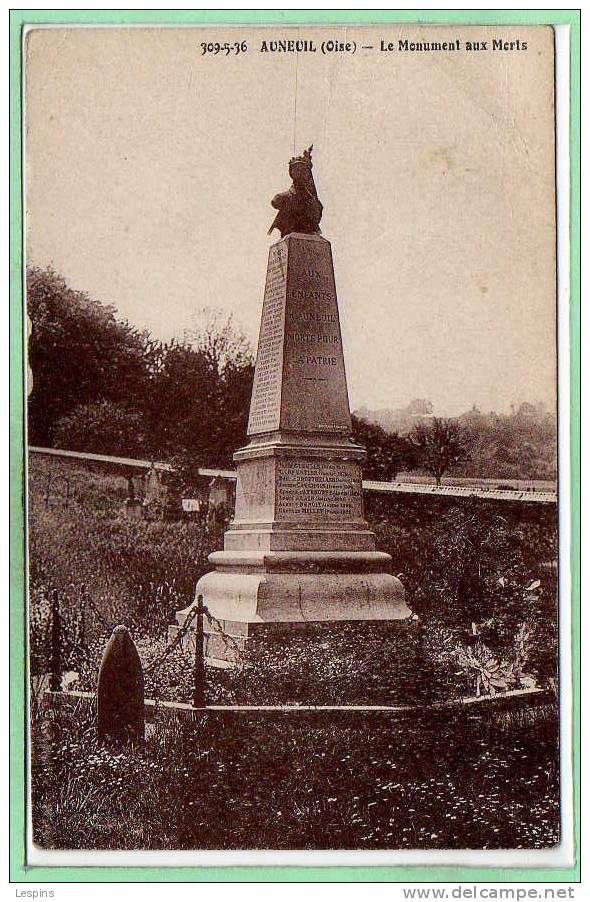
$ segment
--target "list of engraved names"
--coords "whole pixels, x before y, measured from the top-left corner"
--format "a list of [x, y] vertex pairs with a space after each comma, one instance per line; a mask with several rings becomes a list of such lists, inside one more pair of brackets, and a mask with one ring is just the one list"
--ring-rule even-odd
[[248, 432], [265, 432], [279, 427], [282, 359], [286, 279], [286, 263], [287, 251], [284, 245], [276, 245], [271, 250], [267, 276], [255, 376], [255, 380]]
[[295, 520], [305, 516], [317, 517], [326, 520], [350, 521], [362, 519], [360, 470], [356, 464], [343, 462], [320, 460], [303, 460], [292, 459], [281, 461], [277, 476], [277, 497], [276, 518], [284, 520]]

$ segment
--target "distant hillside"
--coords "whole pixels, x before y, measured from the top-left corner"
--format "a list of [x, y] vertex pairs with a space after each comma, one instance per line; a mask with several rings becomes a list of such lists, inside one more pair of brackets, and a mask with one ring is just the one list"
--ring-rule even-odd
[[[452, 473], [459, 476], [492, 478], [496, 477], [555, 480], [557, 475], [557, 422], [555, 414], [549, 413], [542, 403], [532, 404], [524, 401], [518, 408], [514, 407], [510, 414], [482, 413], [476, 406], [455, 418], [462, 428], [465, 443], [469, 450], [469, 459], [453, 468]], [[370, 423], [378, 425], [387, 431], [407, 435], [417, 422], [427, 420], [433, 416], [433, 405], [425, 399], [417, 399], [404, 408], [392, 409], [368, 410], [365, 406], [355, 412], [356, 416]]]
[[396, 409], [386, 408], [371, 410], [363, 406], [354, 412], [358, 418], [379, 426], [389, 432], [396, 432], [402, 435], [408, 434], [417, 422], [433, 415], [433, 406], [431, 402], [425, 399], [415, 399], [405, 407]]

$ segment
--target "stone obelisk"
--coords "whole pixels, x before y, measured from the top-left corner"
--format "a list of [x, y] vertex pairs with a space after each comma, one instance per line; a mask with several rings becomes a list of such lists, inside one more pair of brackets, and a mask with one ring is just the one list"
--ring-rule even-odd
[[[206, 655], [212, 660], [232, 660], [258, 630], [268, 634], [327, 621], [394, 621], [411, 617], [400, 581], [390, 574], [390, 555], [375, 551], [375, 538], [363, 516], [361, 463], [365, 451], [351, 440], [351, 423], [331, 247], [318, 228], [322, 208], [312, 182], [311, 150], [292, 160], [289, 169], [293, 182], [291, 189], [271, 201], [279, 211], [273, 224], [283, 237], [270, 248], [246, 446], [235, 453], [237, 476], [235, 517], [224, 537], [224, 550], [209, 555], [214, 569], [200, 579], [195, 590], [217, 622], [215, 630], [207, 629]], [[181, 625], [189, 609], [176, 616]], [[233, 640], [224, 642], [219, 629]]]

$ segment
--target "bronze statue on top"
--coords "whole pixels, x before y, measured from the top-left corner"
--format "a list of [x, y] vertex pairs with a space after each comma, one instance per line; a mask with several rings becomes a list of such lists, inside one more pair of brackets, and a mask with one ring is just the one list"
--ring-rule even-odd
[[289, 173], [293, 183], [288, 191], [278, 194], [272, 199], [271, 204], [278, 212], [269, 230], [269, 236], [275, 228], [279, 230], [282, 238], [293, 232], [308, 234], [316, 234], [320, 232], [319, 225], [322, 215], [323, 207], [318, 197], [312, 173], [312, 162], [311, 157], [312, 145], [301, 156], [291, 158], [289, 165]]

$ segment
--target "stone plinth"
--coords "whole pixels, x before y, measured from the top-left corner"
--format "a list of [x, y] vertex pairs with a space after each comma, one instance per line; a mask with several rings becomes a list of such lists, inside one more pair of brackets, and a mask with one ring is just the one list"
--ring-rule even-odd
[[[361, 466], [364, 450], [350, 441], [351, 423], [330, 242], [319, 235], [292, 234], [270, 247], [269, 259], [248, 430], [249, 444], [234, 454], [237, 470], [235, 518], [224, 538], [224, 550], [209, 556], [215, 569], [200, 579], [196, 591], [217, 623], [206, 627], [209, 658], [236, 658], [260, 625], [278, 632], [327, 621], [395, 621], [411, 617], [400, 581], [390, 574], [391, 557], [375, 550], [375, 538], [363, 516]], [[181, 626], [189, 610], [177, 613], [177, 621]]]

